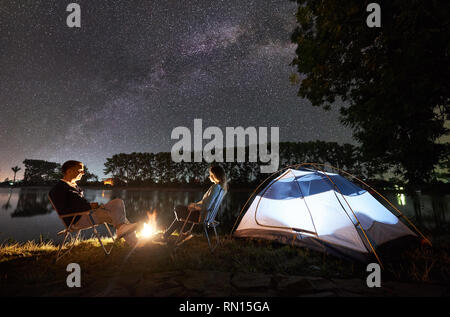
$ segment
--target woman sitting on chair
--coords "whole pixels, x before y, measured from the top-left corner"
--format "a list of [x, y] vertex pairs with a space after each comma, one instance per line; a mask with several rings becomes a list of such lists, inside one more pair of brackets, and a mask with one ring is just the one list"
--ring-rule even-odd
[[222, 190], [227, 191], [227, 180], [225, 172], [223, 168], [219, 166], [213, 166], [209, 168], [209, 178], [213, 183], [203, 197], [199, 202], [192, 203], [187, 206], [181, 205], [176, 206], [174, 211], [175, 213], [175, 219], [163, 235], [163, 240], [167, 240], [172, 233], [176, 230], [180, 231], [186, 219], [191, 222], [196, 222], [200, 223], [203, 222], [210, 208]]

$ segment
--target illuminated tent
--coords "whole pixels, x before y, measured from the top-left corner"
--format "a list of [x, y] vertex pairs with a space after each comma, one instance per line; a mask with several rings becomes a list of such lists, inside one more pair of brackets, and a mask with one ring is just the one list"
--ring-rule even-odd
[[265, 186], [259, 190], [248, 208], [234, 233], [235, 237], [259, 238], [273, 240], [288, 244], [302, 246], [340, 256], [353, 258], [365, 261], [369, 259], [372, 254], [379, 260], [375, 249], [389, 241], [402, 237], [409, 236], [418, 236], [399, 220], [400, 215], [395, 215], [386, 208], [367, 191], [357, 186], [345, 178], [338, 174], [308, 169], [287, 169], [279, 176], [272, 180]]

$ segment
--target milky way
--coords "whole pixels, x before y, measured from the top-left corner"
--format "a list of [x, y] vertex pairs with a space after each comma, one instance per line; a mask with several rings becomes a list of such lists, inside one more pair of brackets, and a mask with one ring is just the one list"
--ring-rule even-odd
[[[164, 1], [79, 1], [1, 0], [0, 8], [0, 180], [13, 175], [10, 167], [17, 165], [21, 166], [24, 159], [43, 159], [61, 163], [69, 159], [81, 160], [96, 174], [103, 178], [103, 165], [107, 158], [117, 153], [170, 151], [175, 141], [170, 138], [172, 129], [178, 126], [193, 127], [194, 118], [203, 119], [203, 126], [280, 127], [280, 141], [302, 141], [319, 140], [353, 143], [350, 131], [339, 124], [337, 112], [324, 112], [297, 96], [297, 88], [289, 83], [289, 75], [296, 70], [289, 65], [295, 54], [295, 45], [290, 42], [290, 34], [295, 26], [296, 3], [288, 0]], [[81, 28], [69, 28], [66, 24], [66, 6], [73, 1], [81, 6]]]

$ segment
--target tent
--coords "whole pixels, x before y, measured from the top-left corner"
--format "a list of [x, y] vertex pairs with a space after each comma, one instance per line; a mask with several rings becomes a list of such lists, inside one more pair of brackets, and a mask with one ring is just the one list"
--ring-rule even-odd
[[398, 218], [404, 218], [400, 211], [395, 215], [374, 198], [369, 192], [351, 182], [339, 174], [326, 172], [320, 169], [292, 168], [286, 168], [281, 175], [269, 181], [267, 185], [258, 187], [253, 196], [253, 200], [246, 211], [234, 233], [235, 237], [259, 238], [273, 240], [283, 243], [306, 247], [342, 257], [348, 257], [366, 262], [374, 255], [377, 259], [381, 263], [376, 251], [377, 247], [396, 239], [407, 236], [418, 237], [415, 233]]

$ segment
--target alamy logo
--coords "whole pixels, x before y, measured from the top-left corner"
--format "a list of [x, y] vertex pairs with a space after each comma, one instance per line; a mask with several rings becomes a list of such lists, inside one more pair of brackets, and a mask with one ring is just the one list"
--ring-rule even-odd
[[[191, 162], [193, 157], [193, 162], [202, 162], [203, 159], [206, 163], [219, 162], [224, 162], [224, 148], [226, 149], [225, 162], [245, 162], [246, 157], [245, 153], [246, 143], [246, 139], [248, 136], [249, 162], [258, 162], [258, 157], [260, 162], [268, 165], [261, 165], [261, 173], [272, 173], [278, 171], [279, 161], [279, 127], [270, 127], [270, 144], [271, 148], [269, 153], [268, 146], [268, 127], [249, 127], [245, 129], [242, 127], [226, 127], [225, 132], [225, 148], [224, 145], [224, 132], [218, 127], [208, 127], [203, 131], [202, 119], [194, 119], [194, 130], [192, 135], [190, 128], [184, 127], [177, 127], [172, 130], [171, 139], [180, 140], [173, 145], [171, 152], [171, 157], [174, 162]], [[203, 148], [203, 140], [211, 140], [206, 144]], [[234, 151], [236, 145], [236, 160]]]
[[66, 21], [67, 26], [71, 28], [75, 27], [80, 28], [81, 26], [81, 8], [79, 4], [75, 3], [71, 3], [67, 6], [66, 11], [68, 12], [72, 12], [67, 16]]
[[66, 283], [69, 288], [77, 287], [81, 287], [81, 269], [79, 264], [75, 263], [70, 263], [69, 265], [68, 263], [66, 270], [68, 272], [72, 272], [67, 276], [66, 280]]
[[370, 288], [377, 287], [381, 287], [381, 269], [379, 264], [375, 263], [371, 263], [367, 266], [366, 270], [367, 272], [371, 272], [367, 277], [366, 282], [368, 287]]
[[367, 26], [371, 28], [376, 27], [378, 28], [381, 27], [381, 8], [379, 4], [377, 3], [371, 3], [367, 5], [366, 11], [371, 13], [367, 16], [366, 22]]

